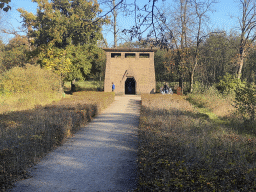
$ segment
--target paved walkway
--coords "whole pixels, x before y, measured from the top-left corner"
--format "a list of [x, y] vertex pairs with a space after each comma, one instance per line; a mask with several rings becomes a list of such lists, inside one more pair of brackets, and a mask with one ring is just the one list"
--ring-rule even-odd
[[101, 191], [99, 192], [109, 191], [113, 192], [118, 191], [131, 191], [136, 188], [137, 164], [137, 136], [139, 120], [140, 96], [116, 96], [113, 104], [106, 109], [84, 128], [81, 129], [74, 137], [67, 140], [64, 145], [59, 147], [44, 158], [41, 162], [31, 169], [32, 178], [17, 182], [16, 187], [11, 190], [15, 192], [19, 191], [30, 192], [50, 192], [89, 191]]

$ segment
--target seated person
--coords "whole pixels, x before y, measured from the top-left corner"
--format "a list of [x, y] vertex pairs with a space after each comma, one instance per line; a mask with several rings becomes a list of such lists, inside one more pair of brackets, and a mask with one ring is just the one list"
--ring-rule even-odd
[[164, 88], [164, 92], [167, 94], [169, 90], [169, 87], [167, 85], [165, 81]]

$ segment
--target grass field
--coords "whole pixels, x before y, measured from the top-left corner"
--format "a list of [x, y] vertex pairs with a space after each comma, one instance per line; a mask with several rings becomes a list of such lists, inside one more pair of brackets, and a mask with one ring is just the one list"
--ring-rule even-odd
[[[250, 134], [245, 133], [242, 126], [233, 128], [231, 119], [225, 116], [224, 112], [219, 116], [213, 113], [219, 106], [215, 105], [214, 109], [204, 108], [207, 102], [203, 102], [200, 97], [196, 98], [197, 103], [205, 104], [204, 106], [196, 107], [183, 97], [175, 95], [151, 95], [142, 95], [142, 106], [140, 119], [139, 136], [138, 169], [139, 181], [139, 185], [137, 191], [256, 191], [256, 169], [255, 165], [256, 159], [256, 134], [255, 130], [251, 130]], [[228, 116], [231, 116], [232, 112], [226, 111]]]
[[[54, 101], [59, 101], [63, 96], [68, 97], [70, 96], [66, 94], [64, 95], [58, 92], [51, 92], [35, 91], [31, 90], [30, 93], [19, 93], [9, 96], [0, 95], [0, 114], [2, 114], [8, 112], [19, 111], [23, 110], [32, 109], [37, 105], [41, 105], [43, 106], [51, 103]], [[76, 87], [76, 91], [103, 91], [104, 83], [103, 81], [78, 81], [75, 83]], [[70, 82], [65, 82], [64, 85], [64, 90], [68, 93], [70, 90], [71, 85]]]
[[[76, 87], [76, 91], [103, 91], [104, 89], [104, 81], [77, 81], [74, 83]], [[71, 83], [70, 82], [66, 82], [64, 83], [65, 89], [66, 91], [70, 90], [71, 86]]]
[[30, 167], [57, 146], [61, 144], [66, 138], [71, 136], [84, 125], [91, 121], [92, 117], [99, 113], [103, 109], [107, 107], [114, 99], [114, 93], [94, 92], [75, 92], [72, 96], [68, 96], [60, 100], [44, 106], [39, 106], [39, 105], [32, 109], [15, 111], [3, 114], [0, 114], [0, 191], [4, 191], [16, 180], [28, 177], [26, 172], [26, 168]]

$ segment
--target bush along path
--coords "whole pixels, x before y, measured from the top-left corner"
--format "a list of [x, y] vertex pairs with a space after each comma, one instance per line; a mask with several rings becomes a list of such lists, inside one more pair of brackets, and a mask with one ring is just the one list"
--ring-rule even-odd
[[38, 106], [33, 109], [22, 110], [0, 114], [0, 191], [6, 191], [15, 181], [29, 177], [27, 173], [27, 168], [32, 166], [36, 163], [50, 151], [63, 143], [67, 138], [72, 136], [76, 132], [90, 122], [92, 118], [114, 101], [114, 93], [90, 92], [77, 92], [71, 96], [67, 96], [61, 100], [45, 106]]
[[10, 190], [11, 192], [22, 191], [32, 192], [37, 191], [100, 191], [131, 191], [136, 188], [137, 166], [137, 131], [139, 123], [140, 97], [134, 96], [115, 97], [115, 101], [99, 115], [93, 119], [94, 120], [71, 137], [61, 146], [49, 154], [39, 163], [31, 169], [31, 178], [17, 182], [14, 188]]

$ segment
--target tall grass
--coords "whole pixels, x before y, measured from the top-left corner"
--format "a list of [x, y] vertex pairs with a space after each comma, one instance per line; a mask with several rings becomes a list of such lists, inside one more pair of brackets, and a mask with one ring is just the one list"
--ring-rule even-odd
[[[256, 157], [256, 138], [252, 135], [244, 135], [232, 129], [231, 127], [216, 121], [196, 108], [183, 97], [175, 95], [142, 95], [142, 106], [140, 119], [139, 138], [138, 169], [139, 181], [138, 191], [256, 191], [256, 183], [255, 179], [256, 173], [255, 163]], [[220, 115], [225, 116], [225, 114]]]
[[219, 92], [214, 86], [210, 86], [212, 87], [195, 87], [193, 94], [189, 94], [188, 93], [187, 98], [191, 103], [200, 108], [206, 108], [208, 109], [215, 114], [220, 117], [226, 117], [231, 115], [234, 113], [235, 109], [234, 105], [235, 95], [233, 94], [224, 95], [220, 93]]

